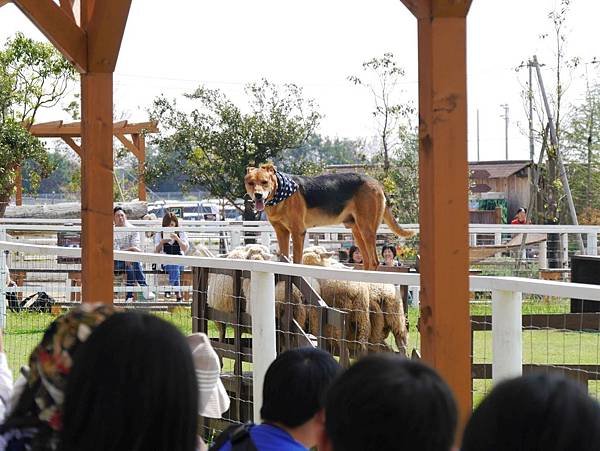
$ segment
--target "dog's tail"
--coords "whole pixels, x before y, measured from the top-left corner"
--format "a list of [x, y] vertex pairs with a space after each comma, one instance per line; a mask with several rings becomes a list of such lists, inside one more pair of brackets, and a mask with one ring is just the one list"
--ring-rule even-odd
[[406, 237], [410, 237], [414, 235], [413, 231], [406, 230], [400, 227], [393, 215], [389, 206], [386, 206], [384, 212], [383, 218], [383, 222], [388, 225], [388, 226], [397, 236]]

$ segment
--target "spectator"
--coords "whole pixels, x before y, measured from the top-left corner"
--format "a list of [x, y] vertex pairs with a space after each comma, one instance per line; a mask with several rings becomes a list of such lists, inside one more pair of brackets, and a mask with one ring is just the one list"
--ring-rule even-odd
[[357, 245], [352, 245], [349, 250], [349, 258], [348, 263], [361, 264], [363, 264], [363, 260], [362, 255], [360, 250]]
[[515, 216], [511, 222], [511, 224], [515, 224], [520, 225], [527, 224], [527, 209], [523, 207], [519, 208]]
[[[115, 261], [114, 267], [115, 271], [126, 271], [127, 287], [133, 286], [136, 282], [142, 287], [148, 287], [140, 262], [135, 262]], [[127, 231], [115, 231], [114, 236], [114, 249], [119, 250], [137, 252], [141, 252], [141, 248], [139, 232]], [[118, 206], [113, 209], [115, 227], [127, 228], [132, 226], [127, 219], [127, 217], [122, 207]], [[145, 298], [150, 300], [155, 298], [155, 294], [148, 290], [141, 294]], [[129, 290], [126, 294], [126, 302], [133, 302], [133, 292]]]
[[382, 251], [383, 262], [381, 262], [381, 265], [386, 266], [399, 266], [398, 262], [399, 261], [395, 260], [396, 256], [396, 249], [393, 245], [389, 244], [383, 244], [381, 253]]
[[600, 450], [600, 405], [588, 395], [586, 387], [561, 375], [537, 373], [506, 381], [496, 386], [477, 408], [468, 423], [463, 436], [462, 451], [566, 451], [570, 450], [585, 451]]
[[[220, 379], [220, 363], [218, 355], [213, 348], [207, 335], [202, 333], [196, 333], [187, 337], [188, 344], [192, 351], [192, 356], [196, 372], [199, 394], [199, 415], [211, 418], [221, 418], [222, 414], [229, 409], [230, 401], [229, 397]], [[200, 450], [206, 449], [204, 442], [199, 438]]]
[[[163, 231], [154, 235], [155, 252], [170, 255], [184, 255], [189, 248], [189, 243], [186, 235], [184, 231], [178, 231], [165, 237]], [[180, 285], [180, 277], [183, 266], [175, 264], [162, 265], [162, 269], [168, 273], [170, 286], [179, 287]], [[167, 212], [164, 216], [162, 222], [162, 227], [179, 227], [178, 218], [173, 212]], [[176, 294], [177, 301], [181, 301], [182, 297], [180, 287]], [[165, 297], [170, 298], [170, 292], [165, 292]]]
[[391, 450], [448, 451], [452, 448], [457, 422], [457, 407], [450, 389], [435, 371], [422, 363], [389, 354], [378, 354], [361, 359], [340, 376], [328, 391], [325, 408], [327, 437], [323, 449], [327, 451], [350, 451]]
[[58, 318], [48, 327], [41, 341], [31, 354], [25, 383], [4, 423], [0, 427], [0, 451], [22, 450], [41, 451], [57, 449], [59, 432], [62, 426], [62, 420], [64, 389], [71, 369], [73, 355], [94, 329], [114, 312], [112, 307], [104, 305], [96, 306], [89, 304], [83, 305]]
[[314, 348], [302, 348], [284, 352], [275, 359], [266, 372], [263, 389], [263, 403], [261, 410], [262, 424], [234, 426], [226, 430], [216, 441], [211, 450], [229, 451], [233, 449], [230, 438], [236, 436], [236, 446], [253, 444], [256, 450], [304, 451], [319, 444], [324, 435], [324, 419], [322, 409], [322, 401], [324, 393], [341, 368], [333, 357], [324, 351]]
[[171, 324], [153, 315], [130, 312], [116, 314], [100, 325], [75, 355], [72, 369], [66, 389], [64, 411], [64, 425], [61, 435], [61, 451], [118, 451], [123, 450], [194, 451], [197, 447], [198, 390], [190, 347], [181, 333]]

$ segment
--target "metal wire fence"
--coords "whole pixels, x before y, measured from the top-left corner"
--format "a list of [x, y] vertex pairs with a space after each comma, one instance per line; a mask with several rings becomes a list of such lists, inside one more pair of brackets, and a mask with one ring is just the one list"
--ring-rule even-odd
[[[342, 254], [347, 237], [315, 232], [310, 244], [316, 243], [337, 256], [314, 263], [322, 267], [290, 273], [291, 265], [259, 267], [274, 258], [272, 235], [260, 226], [253, 231], [228, 225], [186, 229], [195, 246], [194, 255], [215, 256], [225, 248], [233, 258], [251, 260], [242, 264], [229, 258], [201, 259], [194, 257], [177, 257], [177, 263], [183, 265], [179, 286], [172, 286], [161, 265], [174, 262], [172, 258], [155, 254], [119, 255], [118, 259], [141, 262], [148, 286], [128, 286], [123, 273], [115, 272], [114, 303], [123, 308], [149, 311], [175, 324], [184, 334], [203, 330], [209, 335], [222, 362], [222, 379], [233, 403], [221, 420], [202, 419], [203, 436], [208, 440], [229, 424], [253, 419], [256, 411], [254, 387], [257, 349], [251, 345], [256, 337], [253, 321], [265, 314], [261, 310], [265, 293], [252, 291], [252, 272], [257, 267], [274, 274], [273, 313], [276, 353], [296, 346], [318, 346], [330, 352], [344, 365], [348, 365], [361, 355], [374, 352], [399, 352], [410, 356], [421, 351], [418, 327], [419, 275], [407, 273], [381, 273], [373, 280], [357, 270], [343, 270], [332, 277], [322, 266], [340, 267], [336, 257]], [[473, 264], [472, 293], [471, 299], [473, 399], [476, 405], [490, 389], [499, 359], [505, 358], [506, 350], [494, 343], [495, 336], [507, 337], [507, 321], [494, 324], [493, 317], [504, 318], [494, 312], [494, 293], [519, 293], [518, 340], [513, 330], [510, 343], [520, 349], [518, 364], [525, 370], [561, 371], [587, 385], [590, 392], [598, 397], [598, 375], [600, 371], [600, 313], [578, 311], [569, 298], [600, 300], [599, 288], [580, 288], [566, 282], [570, 272], [563, 266], [560, 280], [530, 281], [523, 287], [513, 280], [491, 278], [486, 276], [525, 274], [543, 278], [539, 264], [540, 242], [530, 243], [506, 246], [518, 235], [503, 232], [501, 247], [485, 250], [493, 254]], [[11, 368], [17, 373], [51, 321], [59, 314], [81, 302], [81, 270], [77, 248], [47, 246], [58, 244], [57, 232], [78, 232], [78, 225], [56, 225], [54, 230], [34, 230], [12, 224], [5, 227], [4, 237], [12, 240], [0, 246], [5, 251], [0, 267], [7, 269], [14, 284], [2, 284], [0, 291], [6, 302], [5, 342]], [[574, 234], [563, 232], [566, 239], [569, 259], [576, 251]], [[529, 272], [521, 273], [514, 270], [519, 259], [530, 265]], [[142, 233], [161, 231], [155, 224], [145, 224], [138, 230]], [[133, 302], [125, 302], [128, 290], [135, 293]], [[499, 269], [488, 263], [503, 259]], [[588, 247], [594, 243], [588, 235], [584, 235]], [[253, 245], [242, 246], [247, 240], [259, 241]], [[29, 243], [25, 250], [14, 243]], [[476, 242], [480, 243], [482, 233], [477, 232]], [[181, 291], [181, 300], [172, 294]], [[390, 239], [383, 233], [381, 240]]]

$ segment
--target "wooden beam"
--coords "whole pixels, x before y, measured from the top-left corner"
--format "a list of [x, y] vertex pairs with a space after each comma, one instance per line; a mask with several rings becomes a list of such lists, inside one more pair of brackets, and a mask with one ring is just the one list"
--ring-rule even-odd
[[411, 12], [416, 18], [437, 17], [465, 17], [469, 11], [472, 1], [473, 0], [400, 0]]
[[60, 0], [60, 5], [63, 11], [75, 22], [76, 22], [73, 9], [73, 0]]
[[[38, 137], [81, 137], [81, 122], [64, 123], [61, 121], [32, 124], [29, 128], [31, 134]], [[156, 121], [151, 121], [139, 123], [129, 123], [126, 121], [121, 121], [113, 124], [113, 132], [116, 136], [118, 134], [125, 135], [129, 134], [152, 133], [159, 132]]]
[[18, 166], [15, 171], [15, 203], [17, 206], [21, 206], [23, 204], [22, 199], [23, 186], [22, 177], [22, 173], [21, 166]]
[[147, 201], [145, 179], [145, 138], [143, 134], [134, 134], [132, 136], [134, 145], [138, 150], [138, 199], [141, 201]]
[[157, 121], [147, 121], [149, 122], [135, 123], [127, 123], [124, 127], [117, 130], [119, 133], [126, 134], [154, 133], [158, 133]]
[[98, 302], [112, 304], [113, 300], [113, 177], [112, 115], [113, 103], [113, 73], [88, 73], [81, 76], [82, 112], [82, 144], [83, 154], [81, 167], [82, 185], [81, 191], [82, 211], [82, 302]]
[[26, 15], [58, 50], [82, 73], [87, 72], [87, 40], [85, 34], [82, 29], [77, 26], [73, 19], [68, 16], [62, 8], [51, 0], [14, 0], [15, 5]]
[[141, 157], [139, 150], [135, 144], [135, 143], [126, 138], [124, 135], [120, 134], [114, 134], [114, 135], [128, 150], [134, 154], [134, 155], [138, 160], [139, 161]]
[[85, 27], [87, 32], [89, 57], [88, 64], [89, 70], [93, 72], [114, 72], [131, 3], [131, 0], [103, 0], [94, 3], [89, 20]]
[[62, 137], [63, 141], [67, 144], [77, 153], [80, 158], [82, 157], [82, 151], [81, 146], [79, 146], [71, 137], [67, 137], [66, 136]]
[[435, 367], [452, 388], [459, 404], [460, 418], [459, 438], [472, 409], [470, 354], [471, 340], [469, 317], [468, 192], [466, 69], [466, 17], [426, 17], [418, 18], [419, 74], [419, 155], [421, 287], [420, 320], [421, 347], [423, 359]]

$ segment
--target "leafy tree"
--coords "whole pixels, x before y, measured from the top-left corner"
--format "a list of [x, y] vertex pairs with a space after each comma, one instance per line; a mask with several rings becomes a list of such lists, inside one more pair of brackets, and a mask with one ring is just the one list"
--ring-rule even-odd
[[371, 161], [371, 169], [367, 172], [382, 183], [394, 216], [402, 223], [417, 223], [419, 214], [418, 143], [418, 133], [416, 129], [406, 126], [401, 126], [398, 132], [398, 144], [390, 159], [390, 169], [386, 175], [384, 171], [380, 156], [375, 156]]
[[374, 58], [362, 64], [363, 77], [351, 76], [347, 78], [354, 84], [368, 87], [373, 97], [375, 108], [372, 114], [378, 125], [383, 161], [384, 175], [388, 174], [390, 167], [390, 156], [400, 144], [398, 130], [402, 121], [407, 119], [415, 113], [415, 108], [409, 103], [399, 103], [398, 94], [398, 85], [404, 77], [405, 73], [395, 60], [393, 53], [385, 53], [382, 57]]
[[[540, 39], [550, 41], [554, 60], [550, 65], [553, 71], [553, 80], [548, 84], [548, 79], [544, 79], [547, 89], [547, 94], [550, 105], [553, 110], [554, 125], [557, 132], [558, 148], [550, 144], [549, 139], [546, 149], [545, 162], [539, 169], [544, 176], [539, 187], [542, 195], [543, 205], [539, 205], [537, 209], [546, 224], [556, 224], [563, 218], [569, 220], [568, 210], [562, 182], [560, 178], [558, 156], [559, 148], [562, 156], [566, 160], [563, 135], [569, 119], [565, 111], [567, 110], [564, 97], [569, 85], [569, 80], [580, 63], [580, 59], [576, 57], [569, 57], [567, 50], [568, 37], [566, 30], [571, 0], [561, 0], [555, 9], [547, 14], [551, 27], [551, 31], [540, 35]], [[538, 142], [543, 142], [548, 119], [541, 99], [539, 95], [534, 97], [533, 108], [539, 122], [535, 131], [535, 135]], [[532, 218], [537, 217], [533, 213]]]
[[568, 159], [567, 169], [576, 210], [587, 215], [593, 210], [600, 209], [600, 85], [596, 84], [587, 89], [586, 98], [583, 102], [573, 107], [570, 114], [570, 121], [563, 129], [563, 139], [562, 144]]
[[313, 101], [303, 97], [302, 89], [293, 84], [278, 86], [264, 80], [246, 85], [245, 91], [248, 98], [247, 113], [236, 105], [220, 91], [200, 86], [194, 93], [184, 95], [191, 102], [193, 109], [189, 114], [181, 110], [175, 101], [170, 101], [163, 97], [156, 98], [150, 111], [150, 117], [161, 122], [161, 134], [151, 142], [159, 149], [158, 159], [152, 161], [152, 166], [146, 165], [147, 179], [151, 184], [155, 180], [168, 174], [178, 174], [184, 177], [182, 188], [187, 190], [193, 185], [203, 185], [214, 196], [226, 199], [233, 204], [236, 199], [243, 197], [245, 192], [243, 180], [247, 166], [264, 162], [282, 160], [289, 152], [302, 146], [313, 133], [320, 118]]
[[329, 165], [342, 164], [357, 164], [366, 163], [367, 159], [363, 151], [364, 143], [360, 140], [353, 140], [345, 138], [336, 138], [325, 137], [318, 134], [312, 134], [304, 144], [299, 147], [294, 149], [290, 149], [274, 162], [285, 171], [290, 173], [299, 174], [315, 174], [322, 173], [325, 167]]
[[[70, 182], [79, 170], [79, 160], [68, 156], [72, 151], [65, 151], [60, 149], [56, 149], [48, 154], [48, 160], [53, 169], [51, 173], [46, 177], [40, 180], [37, 191], [41, 193], [67, 193], [79, 191], [79, 187], [74, 188]], [[24, 173], [30, 175], [23, 178], [23, 189], [30, 192], [36, 188], [30, 177], [36, 171], [35, 163], [31, 160], [26, 160], [22, 167]]]
[[52, 166], [41, 142], [29, 134], [24, 127], [31, 125], [40, 109], [53, 107], [63, 99], [70, 83], [74, 78], [75, 72], [72, 66], [49, 44], [34, 41], [19, 33], [13, 38], [8, 40], [0, 55], [0, 216], [2, 216], [13, 191], [16, 172], [26, 160], [31, 160], [29, 175], [23, 174], [32, 182], [30, 186], [34, 187], [39, 184], [39, 180], [50, 172]]
[[11, 118], [8, 118], [0, 124], [0, 217], [3, 216], [13, 191], [15, 182], [16, 170], [25, 160], [29, 159], [33, 164], [33, 169], [30, 174], [30, 178], [32, 185], [38, 184], [42, 175], [46, 173], [49, 166], [48, 156], [42, 143], [34, 137], [18, 122]]

